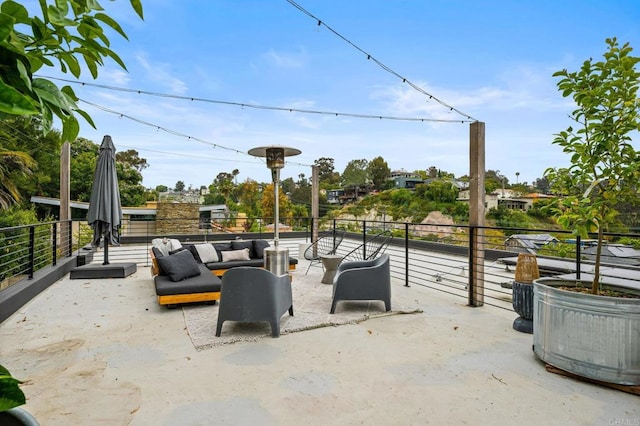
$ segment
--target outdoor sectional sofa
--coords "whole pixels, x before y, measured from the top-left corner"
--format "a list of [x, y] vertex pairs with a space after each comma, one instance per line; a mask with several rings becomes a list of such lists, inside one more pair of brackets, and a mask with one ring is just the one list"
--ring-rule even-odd
[[[226, 242], [187, 244], [182, 245], [176, 240], [171, 240], [175, 249], [168, 251], [154, 244], [151, 250], [151, 256], [152, 266], [151, 271], [154, 281], [159, 304], [166, 305], [171, 308], [183, 303], [200, 302], [214, 302], [220, 298], [221, 276], [229, 269], [241, 266], [264, 267], [264, 249], [270, 246], [266, 240], [237, 240]], [[289, 270], [294, 270], [298, 262], [297, 258], [289, 258]]]

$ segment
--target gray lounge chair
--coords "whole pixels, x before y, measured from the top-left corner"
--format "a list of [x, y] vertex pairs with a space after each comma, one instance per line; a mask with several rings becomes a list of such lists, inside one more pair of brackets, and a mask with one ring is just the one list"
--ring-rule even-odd
[[216, 332], [216, 336], [220, 337], [224, 321], [257, 322], [270, 322], [273, 337], [280, 337], [280, 318], [288, 309], [289, 315], [293, 316], [292, 294], [291, 283], [289, 275], [276, 275], [267, 270], [253, 267], [237, 267], [226, 271], [222, 277], [220, 300]]
[[386, 311], [391, 310], [390, 264], [390, 258], [388, 254], [383, 254], [373, 260], [342, 262], [339, 267], [333, 283], [333, 299], [330, 314], [335, 313], [336, 306], [339, 301], [348, 300], [380, 300], [384, 302]]
[[307, 248], [304, 252], [303, 257], [310, 262], [305, 275], [306, 275], [313, 264], [321, 264], [321, 256], [326, 255], [335, 255], [337, 250], [343, 239], [345, 234], [345, 230], [336, 230], [322, 235]]

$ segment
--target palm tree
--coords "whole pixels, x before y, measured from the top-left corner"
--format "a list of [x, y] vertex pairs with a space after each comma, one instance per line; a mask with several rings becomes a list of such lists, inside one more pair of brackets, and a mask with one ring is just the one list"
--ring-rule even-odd
[[20, 201], [21, 197], [19, 190], [11, 179], [11, 174], [16, 173], [31, 174], [33, 170], [38, 166], [33, 158], [26, 153], [18, 151], [14, 151], [0, 150], [0, 208], [5, 209], [9, 208], [14, 203]]

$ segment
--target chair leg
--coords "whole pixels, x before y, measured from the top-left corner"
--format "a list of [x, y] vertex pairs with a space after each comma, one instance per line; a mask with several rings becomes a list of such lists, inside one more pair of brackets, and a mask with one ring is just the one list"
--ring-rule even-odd
[[291, 305], [289, 309], [289, 314], [290, 316], [294, 316], [293, 309], [293, 305]]
[[271, 325], [272, 335], [272, 337], [276, 338], [279, 337], [280, 333], [280, 323], [279, 319], [275, 321], [270, 321]]
[[219, 319], [217, 323], [216, 331], [215, 335], [217, 336], [215, 337], [220, 337], [221, 333], [221, 331], [224, 320], [222, 321]]
[[309, 261], [309, 263], [306, 273], [305, 271], [305, 275], [307, 275], [310, 268], [312, 264], [312, 261]]
[[385, 301], [384, 299], [385, 307], [386, 311], [390, 311], [391, 309], [391, 304], [390, 299], [386, 299]]
[[336, 307], [338, 300], [337, 300], [334, 298], [332, 302], [331, 311], [330, 309], [330, 314], [334, 314], [335, 312]]

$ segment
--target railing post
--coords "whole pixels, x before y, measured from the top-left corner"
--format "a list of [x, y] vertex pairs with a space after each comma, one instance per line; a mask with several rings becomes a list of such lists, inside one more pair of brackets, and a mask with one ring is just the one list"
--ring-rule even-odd
[[58, 222], [54, 222], [52, 225], [52, 264], [54, 267], [57, 263], [57, 234], [57, 230]]
[[405, 223], [405, 286], [409, 288], [409, 223]]
[[35, 225], [29, 226], [29, 249], [28, 274], [28, 278], [32, 280], [34, 273], [34, 268], [35, 254], [34, 256], [35, 248]]
[[366, 227], [366, 220], [364, 220], [363, 223], [363, 254], [362, 252], [363, 259], [366, 259], [366, 234], [367, 236]]
[[67, 222], [67, 229], [68, 227], [67, 235], [68, 243], [66, 246], [66, 254], [67, 258], [72, 256], [73, 248], [72, 246], [73, 242], [73, 223], [72, 219], [68, 219]]
[[475, 294], [474, 281], [475, 270], [474, 263], [474, 257], [475, 235], [475, 227], [471, 226], [469, 229], [469, 251], [468, 266], [469, 272], [467, 288], [468, 290], [468, 305], [474, 306], [474, 292]]
[[576, 280], [580, 280], [581, 278], [581, 238], [579, 234], [576, 239]]

